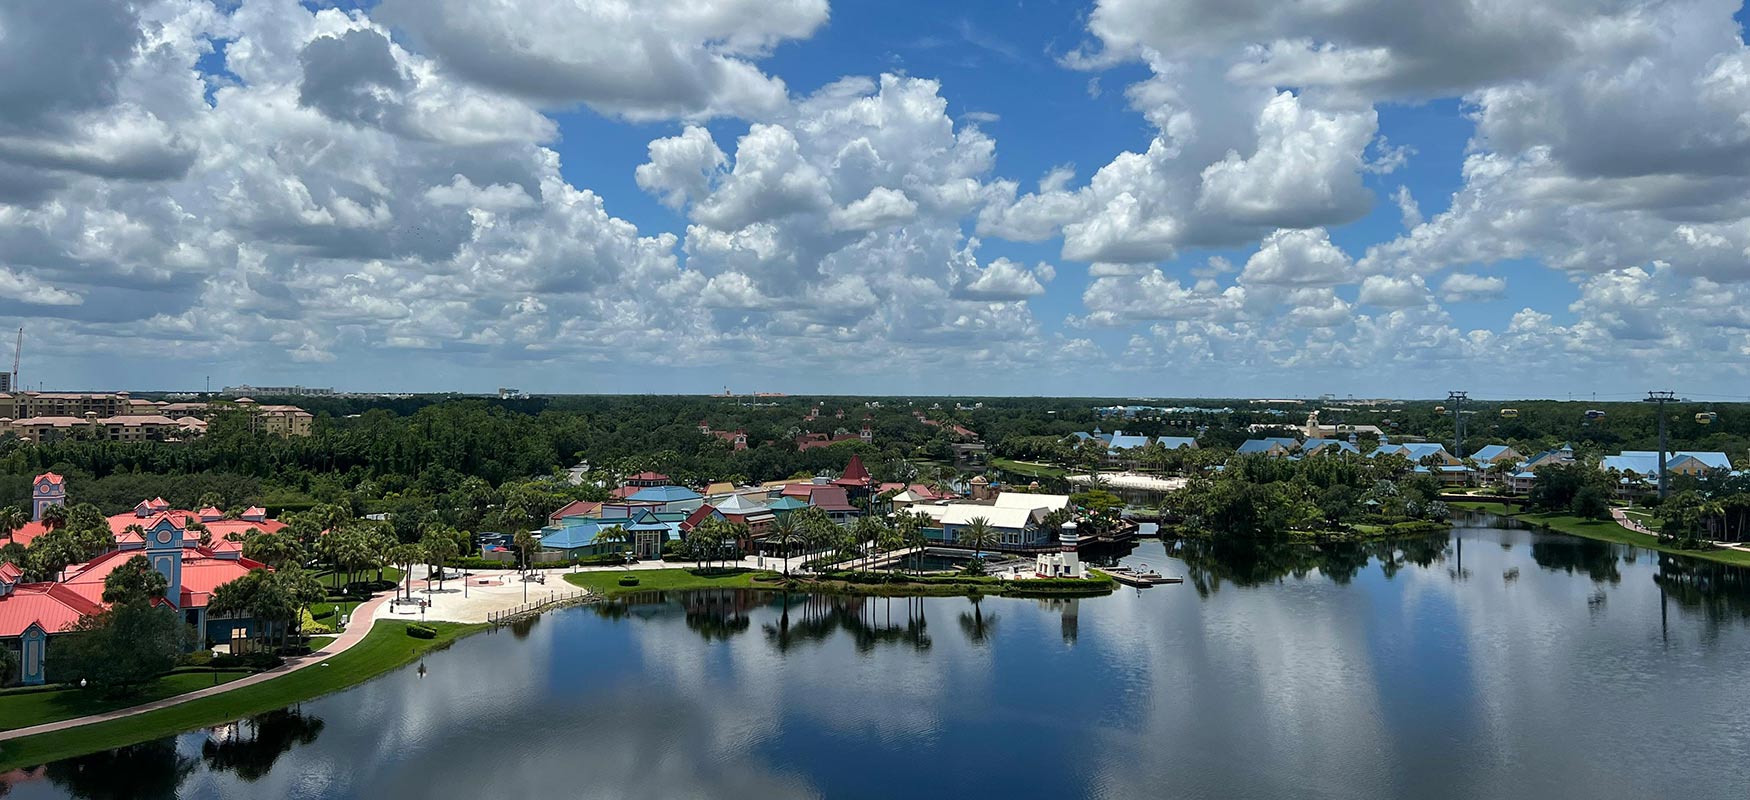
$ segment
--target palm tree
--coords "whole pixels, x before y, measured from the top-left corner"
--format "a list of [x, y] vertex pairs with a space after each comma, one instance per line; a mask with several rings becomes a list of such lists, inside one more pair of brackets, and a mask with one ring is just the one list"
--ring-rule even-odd
[[[882, 525], [876, 536], [876, 547], [883, 552], [891, 552], [903, 549], [908, 545], [907, 535], [896, 526]], [[895, 571], [900, 563], [900, 558], [894, 558], [889, 565], [889, 572]]]
[[9, 541], [15, 533], [29, 522], [28, 518], [18, 506], [8, 506], [0, 510], [0, 530]]
[[770, 532], [767, 536], [767, 540], [779, 547], [784, 566], [784, 574], [787, 580], [789, 576], [789, 558], [791, 549], [804, 541], [803, 533], [794, 520], [792, 514], [784, 514], [776, 519]]
[[997, 532], [985, 517], [980, 516], [971, 518], [961, 530], [957, 538], [964, 544], [969, 544], [975, 547], [975, 559], [982, 560], [982, 550], [995, 544], [997, 537]]
[[47, 530], [56, 530], [66, 524], [69, 512], [64, 505], [54, 504], [42, 510], [41, 521]]
[[632, 540], [631, 535], [621, 526], [615, 525], [598, 531], [593, 541], [608, 545], [620, 545], [620, 552], [623, 554], [629, 550], [628, 546]]

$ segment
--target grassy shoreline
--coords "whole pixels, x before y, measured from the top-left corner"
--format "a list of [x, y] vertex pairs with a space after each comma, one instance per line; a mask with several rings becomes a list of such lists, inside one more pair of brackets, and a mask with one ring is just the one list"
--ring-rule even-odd
[[1630, 545], [1658, 552], [1737, 566], [1750, 566], [1750, 552], [1727, 549], [1685, 550], [1660, 543], [1657, 536], [1632, 531], [1611, 520], [1590, 520], [1568, 515], [1520, 511], [1511, 513], [1502, 503], [1486, 502], [1454, 501], [1449, 503], [1450, 507], [1490, 513], [1523, 521], [1557, 532], [1597, 540]]
[[426, 641], [406, 635], [407, 622], [389, 620], [376, 622], [368, 636], [348, 650], [325, 661], [329, 666], [311, 666], [255, 685], [124, 718], [0, 742], [0, 772], [160, 738], [269, 711], [355, 686], [409, 663], [464, 636], [487, 628], [485, 624], [426, 623], [439, 631], [437, 637]]
[[[921, 580], [901, 575], [891, 582], [867, 582], [828, 578], [816, 578], [793, 575], [787, 582], [780, 573], [743, 570], [716, 574], [684, 569], [664, 569], [567, 574], [564, 579], [573, 585], [589, 589], [608, 598], [647, 592], [728, 588], [735, 589], [760, 589], [806, 593], [893, 597], [986, 595], [1028, 597], [1079, 597], [1103, 595], [1115, 591], [1117, 584], [1109, 580], [1088, 579], [1085, 586], [1072, 587], [1028, 588], [1028, 581], [1006, 581], [991, 577]], [[620, 586], [618, 580], [628, 574], [640, 578], [636, 586]]]
[[162, 676], [141, 686], [138, 692], [123, 699], [112, 698], [99, 694], [66, 687], [27, 687], [0, 692], [0, 731], [12, 730], [113, 711], [166, 699], [216, 685], [221, 685], [256, 673], [248, 670], [190, 670], [176, 671]]

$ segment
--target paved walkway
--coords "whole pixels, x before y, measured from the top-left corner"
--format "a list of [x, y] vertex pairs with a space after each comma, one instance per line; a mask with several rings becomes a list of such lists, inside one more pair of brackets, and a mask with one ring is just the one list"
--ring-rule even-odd
[[139, 705], [103, 713], [0, 732], [0, 741], [4, 741], [124, 718], [178, 705], [198, 699], [261, 683], [322, 662], [354, 646], [366, 636], [374, 624], [378, 607], [384, 606], [392, 595], [384, 594], [363, 603], [352, 614], [352, 624], [331, 642], [309, 655], [289, 658], [282, 666], [233, 681]]

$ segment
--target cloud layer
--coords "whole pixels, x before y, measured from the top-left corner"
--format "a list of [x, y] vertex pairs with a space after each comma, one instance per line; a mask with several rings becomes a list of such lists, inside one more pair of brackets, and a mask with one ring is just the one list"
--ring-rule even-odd
[[[1307, 374], [1412, 376], [1457, 368], [1478, 376], [1532, 365], [1549, 382], [1625, 362], [1633, 375], [1718, 384], [1742, 378], [1749, 354], [1750, 58], [1726, 1], [1323, 4], [1098, 0], [1085, 17], [1085, 42], [1045, 69], [1143, 75], [1123, 88], [1123, 103], [1145, 134], [1083, 173], [1068, 164], [1027, 182], [1002, 170], [996, 134], [1007, 117], [961, 109], [952, 86], [900, 69], [801, 81], [768, 65], [780, 48], [805, 48], [833, 22], [826, 0], [619, 3], [415, 2], [387, 0], [370, 11], [313, 10], [292, 0], [93, 2], [0, 8], [0, 313], [26, 326], [47, 377], [88, 382], [146, 358], [182, 366], [255, 365], [247, 379], [331, 373], [366, 384], [372, 363], [404, 364], [406, 388], [448, 388], [446, 374], [529, 375], [544, 390], [680, 388], [631, 385], [624, 365], [699, 370], [700, 389], [721, 385], [720, 366], [824, 390], [875, 361], [893, 365], [889, 388], [959, 392], [983, 375], [1007, 391], [1161, 391], [1187, 377], [1231, 392]], [[1451, 97], [1462, 102], [1470, 135], [1456, 192], [1437, 197], [1402, 183], [1423, 155], [1384, 136], [1381, 111]], [[560, 155], [573, 112], [653, 131], [641, 162], [616, 165], [648, 198], [606, 197], [578, 181]], [[648, 200], [677, 223], [634, 225], [623, 209]], [[553, 366], [615, 375], [615, 386], [581, 385]], [[1372, 239], [1348, 234], [1362, 219], [1395, 226]], [[1064, 382], [1095, 365], [1108, 383]]]

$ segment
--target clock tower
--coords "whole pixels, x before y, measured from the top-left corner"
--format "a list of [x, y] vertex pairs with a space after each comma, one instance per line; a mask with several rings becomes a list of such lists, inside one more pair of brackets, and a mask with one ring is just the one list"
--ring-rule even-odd
[[166, 598], [173, 607], [178, 605], [181, 592], [181, 574], [184, 533], [168, 515], [161, 515], [146, 531], [146, 555], [152, 567], [167, 578]]
[[63, 476], [50, 472], [46, 472], [36, 477], [33, 482], [32, 499], [32, 521], [41, 521], [44, 511], [51, 506], [64, 505], [67, 499], [65, 480]]

